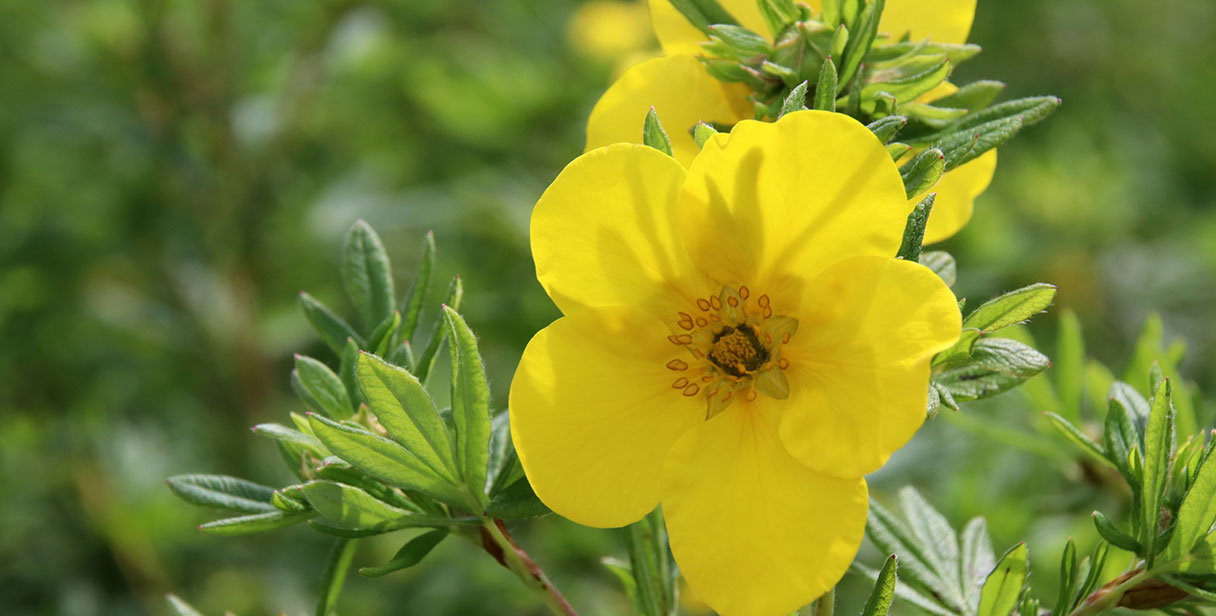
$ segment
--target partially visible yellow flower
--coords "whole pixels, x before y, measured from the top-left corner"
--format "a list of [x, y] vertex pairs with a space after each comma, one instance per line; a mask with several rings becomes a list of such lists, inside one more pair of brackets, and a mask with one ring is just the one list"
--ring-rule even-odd
[[645, 0], [592, 0], [578, 5], [571, 17], [568, 28], [568, 36], [571, 47], [580, 54], [615, 66], [613, 77], [618, 77], [630, 67], [662, 54], [657, 47], [650, 26], [650, 12]]
[[527, 346], [511, 386], [510, 415], [514, 444], [537, 495], [554, 511], [580, 524], [610, 528], [636, 522], [662, 502], [674, 557], [693, 591], [725, 616], [787, 614], [831, 588], [845, 572], [862, 539], [867, 510], [866, 474], [877, 469], [912, 436], [924, 419], [931, 357], [954, 343], [962, 327], [954, 296], [942, 281], [926, 267], [894, 258], [910, 208], [897, 167], [876, 136], [846, 115], [802, 110], [773, 123], [744, 121], [710, 140], [688, 169], [654, 148], [624, 143], [596, 149], [574, 160], [543, 194], [532, 215], [531, 242], [539, 280], [564, 316], [537, 334]]
[[[709, 75], [693, 56], [700, 53], [699, 43], [707, 39], [666, 0], [650, 0], [652, 24], [666, 55], [634, 66], [607, 90], [595, 106], [588, 121], [586, 151], [617, 142], [641, 143], [643, 119], [653, 105], [670, 136], [675, 157], [687, 166], [699, 151], [689, 130], [699, 121], [729, 125], [753, 117], [753, 106], [746, 98], [750, 91], [742, 84], [724, 84]], [[974, 16], [976, 0], [888, 0], [879, 29], [899, 39], [907, 32], [914, 40], [928, 37], [939, 43], [964, 44]], [[996, 154], [992, 152], [948, 173], [933, 190], [938, 193], [925, 235], [925, 243], [939, 242], [957, 233], [971, 217], [974, 199], [986, 189], [995, 170]], [[755, 0], [720, 0], [720, 4], [747, 28], [765, 35], [768, 31]], [[925, 101], [943, 96], [950, 91], [936, 90]], [[819, 1], [812, 0], [809, 4], [818, 11]]]

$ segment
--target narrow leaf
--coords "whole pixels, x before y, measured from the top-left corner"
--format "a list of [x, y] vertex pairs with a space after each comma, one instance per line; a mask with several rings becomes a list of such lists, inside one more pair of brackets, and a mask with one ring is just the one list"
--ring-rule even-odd
[[670, 139], [660, 122], [656, 109], [652, 106], [647, 113], [644, 120], [643, 135], [643, 143], [648, 146], [658, 150], [670, 156], [672, 155], [672, 148]]
[[354, 329], [323, 304], [307, 293], [302, 291], [299, 295], [299, 303], [307, 319], [312, 325], [324, 342], [336, 353], [341, 353], [347, 339], [352, 337], [358, 344], [363, 345], [363, 339]]
[[833, 60], [830, 56], [825, 58], [818, 79], [814, 102], [814, 109], [834, 112], [836, 109], [837, 87], [838, 74]]
[[1156, 541], [1160, 528], [1160, 523], [1162, 500], [1168, 474], [1173, 436], [1173, 419], [1174, 413], [1170, 398], [1169, 381], [1164, 381], [1153, 396], [1148, 424], [1145, 434], [1145, 449], [1142, 491], [1141, 530], [1141, 542], [1146, 552], [1145, 556], [1148, 567], [1154, 563]]
[[489, 389], [475, 336], [459, 313], [444, 305], [444, 317], [448, 325], [451, 342], [450, 349], [452, 360], [452, 413], [456, 430], [456, 461], [467, 484], [474, 491], [474, 497], [485, 503], [484, 487], [486, 480], [491, 424], [489, 412]]
[[319, 412], [336, 419], [344, 419], [352, 414], [353, 408], [345, 387], [340, 378], [325, 364], [315, 359], [297, 354], [295, 358], [295, 369], [292, 374], [292, 386], [299, 397], [315, 412]]
[[[795, 111], [806, 110], [805, 104], [808, 87], [808, 82], [804, 81], [794, 87], [784, 101], [778, 117], [779, 118]], [[830, 65], [830, 61], [824, 64]]]
[[277, 509], [271, 503], [274, 489], [239, 478], [222, 475], [194, 474], [172, 476], [165, 481], [171, 491], [181, 499], [194, 505], [240, 512], [255, 513], [273, 512]]
[[315, 616], [327, 616], [333, 612], [345, 581], [346, 575], [354, 555], [357, 544], [354, 540], [338, 539], [332, 549], [322, 573], [319, 595], [315, 610]]
[[412, 539], [401, 548], [387, 564], [376, 567], [364, 567], [359, 569], [359, 573], [365, 577], [373, 578], [411, 567], [417, 564], [446, 538], [449, 533], [448, 529], [436, 529], [422, 534]]
[[324, 480], [307, 482], [300, 489], [314, 509], [336, 526], [353, 529], [379, 529], [398, 526], [401, 520], [412, 515], [410, 512], [394, 507], [375, 498], [358, 488]]
[[975, 328], [985, 332], [992, 332], [1014, 324], [1025, 322], [1051, 305], [1057, 291], [1054, 285], [1039, 283], [1010, 292], [986, 302], [969, 314], [962, 326]]
[[706, 35], [710, 34], [709, 26], [716, 24], [737, 24], [736, 20], [715, 0], [669, 0], [674, 7], [695, 27]]
[[1028, 551], [1025, 543], [1019, 543], [1004, 555], [997, 566], [985, 581], [978, 610], [976, 616], [1009, 616], [1018, 605], [1018, 600], [1028, 573]]
[[362, 353], [358, 361], [357, 372], [360, 387], [370, 410], [392, 438], [429, 466], [437, 476], [456, 478], [457, 472], [451, 439], [429, 395], [418, 380], [404, 369], [390, 365], [374, 355]]
[[308, 519], [314, 516], [315, 512], [310, 511], [298, 513], [289, 513], [273, 510], [273, 511], [223, 519], [207, 523], [199, 526], [200, 530], [209, 534], [224, 536], [237, 536], [260, 533], [290, 526]]
[[891, 555], [887, 559], [878, 574], [875, 586], [863, 609], [862, 616], [886, 616], [894, 597], [897, 580], [897, 555]]
[[395, 297], [389, 260], [379, 237], [366, 222], [359, 220], [351, 228], [346, 239], [342, 270], [347, 292], [369, 329], [381, 323], [393, 313], [395, 306]]
[[931, 193], [919, 202], [908, 216], [900, 248], [895, 257], [913, 262], [918, 262], [921, 254], [924, 234], [934, 201], [936, 197], [936, 193]]
[[436, 248], [433, 231], [428, 231], [424, 238], [422, 255], [420, 260], [418, 272], [403, 303], [403, 323], [397, 334], [397, 341], [408, 341], [412, 339], [417, 327], [428, 292], [430, 280], [435, 264]]
[[1137, 553], [1141, 552], [1141, 546], [1136, 539], [1120, 530], [1112, 521], [1099, 511], [1094, 511], [1092, 514], [1093, 521], [1098, 532], [1107, 542], [1119, 548], [1133, 553]]

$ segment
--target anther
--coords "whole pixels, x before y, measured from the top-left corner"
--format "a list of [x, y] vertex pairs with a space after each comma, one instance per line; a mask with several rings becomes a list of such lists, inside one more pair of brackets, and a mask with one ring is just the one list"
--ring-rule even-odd
[[709, 383], [707, 382], [713, 381], [715, 377], [711, 374], [706, 374], [701, 377], [701, 381]]
[[685, 330], [691, 330], [695, 327], [693, 321], [689, 320], [682, 320], [676, 323]]
[[782, 370], [786, 369], [789, 367], [789, 363], [788, 359], [784, 358], [782, 358], [778, 361], [778, 365]]
[[689, 367], [687, 363], [683, 361], [678, 359], [674, 359], [667, 363], [666, 366], [669, 369], [677, 371], [681, 371], [685, 370]]
[[704, 318], [697, 318], [695, 322], [696, 322], [697, 326], [702, 327], [706, 327], [708, 324], [708, 320]]
[[686, 387], [689, 383], [688, 378], [682, 377], [673, 382], [672, 387], [674, 389], [682, 389]]
[[721, 299], [717, 296], [710, 296], [709, 301], [714, 310], [720, 310], [722, 306]]
[[727, 299], [727, 303], [732, 307], [737, 307], [739, 304], [737, 297], [729, 296]]
[[698, 298], [696, 301], [698, 308], [703, 311], [707, 311], [710, 309], [711, 305], [709, 300], [702, 298]]
[[758, 298], [758, 304], [762, 307], [769, 307], [771, 302], [769, 296], [763, 295]]
[[753, 389], [748, 391], [745, 395], [746, 400], [750, 401], [754, 401], [758, 395], [756, 391]]
[[679, 335], [669, 335], [668, 340], [677, 345], [686, 345], [692, 343], [692, 336], [685, 334]]
[[738, 293], [741, 298], [745, 300], [749, 297], [750, 293], [749, 289], [745, 286], [739, 286]]
[[789, 343], [789, 342], [791, 338], [792, 334], [786, 333], [782, 338], [782, 343], [785, 344]]
[[767, 319], [768, 318], [772, 317], [773, 313], [771, 306], [762, 306], [761, 312], [763, 317]]
[[678, 312], [681, 321], [690, 321], [692, 320], [692, 316], [690, 314], [683, 312]]
[[699, 386], [696, 384], [689, 384], [683, 391], [683, 395], [687, 397], [693, 396], [697, 394], [699, 390]]

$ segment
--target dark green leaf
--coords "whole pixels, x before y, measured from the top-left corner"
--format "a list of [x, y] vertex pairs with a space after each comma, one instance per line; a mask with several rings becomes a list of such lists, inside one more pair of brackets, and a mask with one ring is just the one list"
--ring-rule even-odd
[[356, 530], [369, 529], [399, 528], [402, 521], [414, 514], [383, 502], [358, 488], [324, 480], [319, 480], [306, 483], [300, 488], [310, 504], [333, 525]]
[[381, 356], [385, 355], [391, 346], [397, 330], [399, 329], [401, 322], [401, 317], [400, 313], [394, 310], [385, 320], [378, 324], [372, 333], [368, 336], [368, 350], [376, 354]]
[[895, 136], [907, 123], [907, 118], [901, 116], [896, 115], [884, 117], [871, 123], [866, 127], [872, 132], [885, 144], [891, 141]]
[[181, 499], [194, 505], [240, 512], [253, 513], [275, 512], [276, 508], [271, 503], [274, 489], [239, 478], [222, 475], [196, 474], [186, 474], [169, 477], [166, 482], [171, 491]]
[[794, 87], [784, 101], [778, 117], [783, 117], [788, 114], [797, 111], [806, 110], [805, 102], [808, 89], [808, 82], [804, 81]]
[[1097, 443], [1066, 419], [1055, 413], [1046, 412], [1044, 414], [1052, 425], [1064, 436], [1092, 458], [1099, 462], [1110, 465], [1111, 463], [1107, 456], [1107, 452]]
[[359, 345], [363, 344], [363, 338], [348, 324], [320, 302], [306, 292], [301, 291], [299, 295], [299, 303], [307, 319], [312, 325], [324, 342], [336, 353], [341, 353], [348, 338], [354, 338]]
[[741, 26], [723, 23], [717, 23], [708, 27], [711, 37], [720, 41], [742, 56], [765, 55], [771, 52], [771, 45], [766, 38]]
[[1174, 535], [1165, 554], [1166, 560], [1174, 560], [1192, 552], [1205, 537], [1216, 523], [1216, 464], [1210, 456], [1203, 459], [1193, 482], [1184, 497], [1179, 509]]
[[687, 19], [689, 23], [705, 34], [710, 35], [709, 26], [716, 24], [733, 24], [737, 25], [737, 21], [715, 0], [669, 0], [673, 6]]
[[774, 38], [778, 37], [785, 29], [786, 25], [796, 21], [801, 15], [793, 0], [757, 0], [758, 7], [768, 27]]
[[953, 286], [956, 282], [957, 268], [955, 259], [948, 253], [944, 251], [927, 251], [920, 255], [919, 262], [932, 270], [949, 286]]
[[945, 157], [939, 149], [929, 149], [919, 153], [901, 167], [900, 169], [906, 193], [909, 199], [915, 198], [931, 188], [941, 179], [945, 165]]
[[887, 559], [879, 573], [873, 590], [863, 609], [862, 616], [886, 616], [894, 597], [897, 580], [897, 555], [891, 555]]
[[395, 296], [389, 260], [379, 237], [366, 222], [359, 220], [351, 228], [346, 238], [342, 270], [347, 292], [366, 325], [371, 328], [389, 318], [395, 307]]
[[436, 529], [422, 534], [412, 539], [401, 548], [387, 564], [377, 567], [364, 567], [359, 569], [360, 574], [369, 578], [379, 577], [397, 571], [411, 567], [417, 564], [446, 538], [449, 533], [448, 529]]
[[936, 194], [929, 194], [917, 204], [908, 216], [900, 248], [895, 257], [917, 263], [921, 254], [924, 234]]
[[937, 106], [962, 108], [972, 111], [982, 109], [990, 105], [1005, 88], [1005, 84], [998, 81], [983, 80], [971, 83], [961, 87], [953, 94], [934, 101]]
[[320, 591], [315, 610], [315, 616], [327, 616], [334, 611], [357, 545], [355, 541], [339, 539], [332, 549], [322, 573], [322, 579], [320, 585]]
[[200, 526], [200, 530], [209, 534], [224, 536], [236, 536], [260, 533], [290, 526], [308, 519], [315, 515], [315, 512], [287, 513], [276, 510], [267, 512], [223, 519], [207, 523]]
[[1059, 573], [1059, 586], [1056, 602], [1051, 612], [1051, 616], [1063, 616], [1071, 610], [1077, 579], [1077, 572], [1078, 568], [1075, 544], [1071, 538], [1066, 543], [1062, 556]]
[[523, 476], [522, 467], [518, 461], [518, 457], [512, 442], [509, 417], [508, 412], [501, 412], [492, 418], [491, 437], [487, 470], [487, 483], [486, 492], [492, 497]]
[[1141, 552], [1141, 546], [1137, 540], [1133, 537], [1124, 533], [1111, 521], [1105, 515], [1098, 511], [1094, 511], [1092, 514], [1093, 521], [1098, 532], [1107, 542], [1119, 548], [1133, 553], [1137, 553]]
[[840, 72], [839, 79], [840, 83], [848, 84], [857, 73], [865, 56], [869, 51], [877, 34], [880, 18], [885, 6], [885, 0], [875, 0], [867, 3], [861, 14], [860, 22], [852, 35], [849, 36], [841, 57], [843, 62]]
[[295, 369], [292, 374], [291, 382], [294, 390], [310, 409], [335, 419], [345, 419], [353, 413], [353, 407], [341, 379], [324, 363], [309, 357], [296, 354], [295, 359]]
[[1028, 571], [1028, 552], [1025, 543], [1019, 543], [1005, 554], [984, 583], [977, 616], [1009, 616], [1017, 606]]
[[489, 390], [476, 338], [462, 317], [452, 308], [444, 306], [444, 317], [448, 325], [452, 363], [452, 413], [456, 430], [456, 461], [467, 484], [481, 504], [485, 504], [484, 486], [486, 482], [491, 426], [489, 411]]
[[[447, 329], [445, 319], [442, 317], [437, 321], [426, 346], [415, 367], [414, 372], [420, 382], [425, 383], [433, 370], [434, 364], [442, 344], [446, 339]], [[459, 309], [463, 294], [462, 280], [458, 275], [453, 277], [450, 283], [445, 305], [455, 310]]]
[[1008, 326], [1027, 321], [1035, 315], [1044, 311], [1052, 302], [1057, 291], [1054, 285], [1039, 283], [1010, 292], [984, 303], [966, 317], [963, 323], [963, 327], [971, 327], [986, 332], [993, 332]]
[[833, 112], [836, 110], [837, 86], [838, 74], [833, 60], [829, 55], [824, 61], [820, 71], [814, 101], [814, 109]]
[[428, 292], [431, 276], [434, 268], [436, 248], [433, 231], [428, 231], [424, 237], [422, 254], [420, 260], [418, 272], [403, 303], [402, 308], [404, 314], [402, 326], [398, 330], [396, 341], [410, 341], [415, 333]]
[[522, 478], [494, 495], [486, 506], [486, 514], [490, 517], [502, 519], [519, 519], [535, 517], [550, 513], [549, 508], [543, 504], [535, 494], [526, 478]]
[[670, 156], [672, 155], [672, 149], [670, 139], [660, 122], [656, 109], [652, 106], [647, 113], [644, 120], [643, 133], [643, 144], [658, 150]]
[[1145, 448], [1142, 490], [1141, 531], [1141, 543], [1146, 551], [1145, 557], [1149, 567], [1153, 564], [1161, 514], [1162, 501], [1166, 486], [1172, 452], [1174, 411], [1171, 403], [1169, 382], [1165, 381], [1156, 391], [1152, 399], [1148, 424], [1145, 434]]

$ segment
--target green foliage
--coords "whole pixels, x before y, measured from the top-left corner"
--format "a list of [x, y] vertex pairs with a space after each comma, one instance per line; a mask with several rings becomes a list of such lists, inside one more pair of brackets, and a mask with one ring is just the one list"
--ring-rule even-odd
[[908, 216], [901, 244], [895, 257], [918, 263], [922, 251], [924, 233], [935, 198], [935, 194], [929, 194], [915, 206], [913, 210]]
[[670, 139], [660, 122], [655, 108], [652, 106], [645, 116], [643, 132], [643, 143], [648, 146], [652, 147], [670, 156], [672, 155], [672, 151]]

